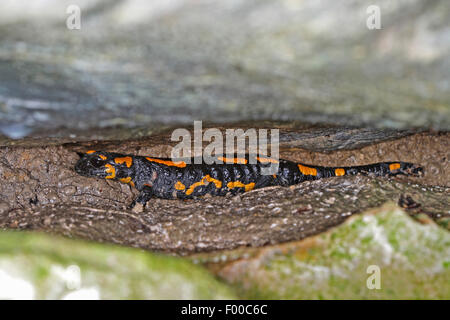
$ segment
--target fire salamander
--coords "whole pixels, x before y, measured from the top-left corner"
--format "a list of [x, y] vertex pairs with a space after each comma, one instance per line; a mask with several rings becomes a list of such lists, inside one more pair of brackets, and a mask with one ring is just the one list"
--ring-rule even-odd
[[[330, 177], [361, 174], [381, 176], [403, 174], [417, 174], [423, 170], [420, 166], [405, 162], [387, 162], [351, 167], [328, 167], [308, 165], [285, 160], [275, 160], [263, 157], [256, 157], [258, 163], [250, 165], [248, 155], [244, 158], [218, 158], [224, 163], [211, 165], [180, 162], [174, 162], [169, 159], [111, 153], [92, 150], [80, 155], [80, 159], [75, 166], [75, 171], [79, 174], [84, 176], [118, 180], [137, 188], [140, 192], [139, 196], [132, 202], [131, 207], [138, 203], [144, 206], [152, 196], [167, 199], [189, 199], [206, 195], [223, 196], [229, 193], [236, 194], [269, 186], [287, 186], [297, 184], [307, 180], [313, 180]], [[262, 175], [261, 169], [274, 161], [279, 164], [277, 174], [269, 175]]]

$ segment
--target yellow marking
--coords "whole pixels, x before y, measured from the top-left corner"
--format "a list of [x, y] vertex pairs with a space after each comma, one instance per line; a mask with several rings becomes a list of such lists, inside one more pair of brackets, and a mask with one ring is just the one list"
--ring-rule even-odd
[[94, 150], [90, 150], [85, 153], [87, 154], [91, 154], [97, 152]]
[[118, 180], [121, 182], [127, 184], [131, 182], [131, 177], [126, 177], [128, 178], [122, 178]]
[[116, 158], [114, 159], [115, 163], [119, 164], [123, 164], [125, 162], [127, 167], [131, 167], [132, 163], [132, 158], [128, 156], [126, 157]]
[[175, 189], [178, 190], [183, 190], [185, 189], [185, 185], [179, 181], [177, 181], [175, 185]]
[[316, 176], [317, 174], [317, 169], [308, 167], [300, 164], [298, 164], [298, 167], [301, 173], [305, 175], [311, 175]]
[[389, 165], [389, 167], [390, 171], [394, 171], [398, 169], [400, 169], [401, 166], [400, 163], [393, 163]]
[[234, 181], [236, 182], [229, 182], [227, 185], [228, 188], [231, 189], [237, 187], [241, 187], [245, 188], [245, 192], [253, 190], [255, 183], [243, 184], [243, 183], [239, 181]]
[[277, 163], [280, 162], [274, 159], [268, 158], [256, 157], [256, 159], [262, 163]]
[[336, 170], [335, 168], [335, 175], [338, 176], [344, 176], [345, 174], [345, 169], [341, 168], [337, 168]]
[[218, 157], [218, 160], [220, 160], [224, 162], [225, 163], [245, 164], [247, 164], [247, 160], [244, 158], [234, 158]]
[[99, 156], [102, 160], [106, 160], [107, 158], [107, 157], [103, 155], [99, 155]]
[[174, 166], [182, 168], [186, 167], [186, 163], [182, 161], [178, 162], [175, 162], [166, 160], [158, 159], [147, 157], [146, 158], [147, 160], [153, 162], [164, 164], [170, 166]]
[[272, 178], [277, 178], [277, 175], [275, 174], [271, 175], [274, 177]]
[[186, 192], [186, 195], [189, 195], [193, 193], [196, 187], [203, 185], [206, 185], [206, 182], [213, 182], [218, 189], [222, 187], [222, 182], [209, 176], [210, 175], [206, 175], [198, 182], [193, 183]]
[[110, 164], [106, 164], [105, 167], [106, 167], [105, 171], [106, 173], [110, 173], [111, 174], [105, 177], [107, 179], [111, 179], [115, 178], [116, 174], [116, 171], [114, 167]]

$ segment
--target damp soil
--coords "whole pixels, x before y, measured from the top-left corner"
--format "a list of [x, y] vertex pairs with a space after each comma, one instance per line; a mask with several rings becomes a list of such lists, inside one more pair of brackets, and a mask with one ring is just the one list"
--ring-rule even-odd
[[[280, 130], [280, 158], [318, 165], [340, 166], [357, 165], [381, 161], [405, 161], [421, 164], [425, 169], [422, 177], [397, 176], [388, 178], [355, 176], [330, 178], [318, 181], [311, 181], [290, 187], [273, 187], [256, 190], [233, 197], [214, 197], [192, 200], [174, 200], [152, 199], [143, 213], [134, 213], [126, 208], [137, 195], [137, 191], [129, 186], [117, 182], [83, 177], [76, 174], [72, 168], [78, 159], [77, 151], [92, 149], [161, 157], [168, 156], [174, 143], [170, 141], [171, 130], [161, 130], [154, 134], [133, 139], [104, 140], [100, 133], [99, 140], [88, 141], [79, 137], [69, 138], [3, 140], [0, 149], [0, 175], [3, 182], [0, 198], [0, 228], [36, 230], [97, 241], [114, 243], [151, 250], [186, 254], [250, 246], [260, 246], [298, 240], [324, 231], [341, 223], [350, 216], [392, 200], [407, 208], [412, 215], [425, 214], [437, 221], [450, 217], [450, 170], [449, 166], [450, 148], [450, 133], [425, 131], [421, 132], [307, 125], [292, 122], [275, 124]], [[236, 127], [274, 128], [274, 123], [240, 124]]]

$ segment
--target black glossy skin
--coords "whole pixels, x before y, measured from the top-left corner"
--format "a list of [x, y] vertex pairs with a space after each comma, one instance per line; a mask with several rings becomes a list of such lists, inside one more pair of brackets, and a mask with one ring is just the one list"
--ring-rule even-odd
[[[404, 162], [393, 162], [377, 163], [368, 165], [351, 167], [327, 167], [303, 165], [309, 169], [315, 169], [315, 174], [303, 174], [299, 168], [299, 164], [285, 160], [279, 160], [279, 166], [276, 175], [261, 175], [261, 169], [268, 163], [246, 164], [194, 164], [193, 160], [182, 168], [172, 164], [169, 159], [155, 158], [150, 162], [146, 157], [105, 152], [92, 152], [88, 154], [80, 154], [81, 158], [75, 165], [75, 170], [78, 174], [89, 177], [111, 178], [111, 173], [106, 170], [108, 166], [114, 168], [115, 172], [113, 179], [129, 179], [141, 193], [133, 203], [138, 202], [144, 204], [153, 196], [166, 199], [189, 199], [203, 196], [208, 194], [214, 196], [223, 196], [229, 193], [234, 194], [242, 193], [248, 190], [277, 185], [286, 186], [297, 184], [307, 180], [314, 180], [336, 176], [336, 169], [345, 170], [345, 175], [354, 175], [359, 174], [381, 176], [401, 174], [417, 174], [423, 169], [413, 164]], [[129, 167], [126, 163], [116, 163], [116, 159], [122, 159], [127, 156], [133, 161]], [[389, 169], [391, 164], [398, 164], [400, 168], [393, 170]], [[177, 182], [181, 183], [185, 188], [181, 190], [176, 190]], [[170, 164], [160, 163], [153, 160], [159, 160]], [[229, 183], [235, 183], [234, 187], [230, 187]], [[192, 194], [187, 190], [191, 188]], [[243, 187], [248, 184], [248, 188]]]

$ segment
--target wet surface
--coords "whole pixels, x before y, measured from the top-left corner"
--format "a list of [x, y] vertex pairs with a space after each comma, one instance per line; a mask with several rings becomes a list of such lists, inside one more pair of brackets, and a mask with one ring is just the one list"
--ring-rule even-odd
[[[320, 165], [354, 165], [382, 161], [406, 161], [424, 165], [425, 173], [423, 177], [410, 177], [380, 178], [356, 176], [352, 177], [339, 177], [304, 183], [289, 188], [275, 187], [257, 190], [235, 197], [216, 197], [185, 201], [152, 199], [144, 213], [137, 214], [125, 209], [137, 194], [136, 190], [118, 182], [88, 178], [77, 175], [73, 170], [73, 166], [78, 159], [76, 152], [92, 149], [156, 156], [167, 156], [170, 152], [168, 133], [157, 134], [146, 138], [129, 141], [68, 142], [58, 145], [40, 147], [23, 144], [4, 146], [0, 148], [0, 173], [3, 181], [0, 202], [0, 226], [4, 228], [40, 230], [99, 241], [116, 243], [148, 249], [174, 252], [182, 254], [223, 249], [230, 249], [242, 246], [259, 246], [301, 239], [323, 231], [342, 222], [349, 216], [369, 208], [379, 206], [389, 200], [398, 202], [401, 197], [408, 197], [421, 206], [418, 210], [436, 220], [450, 216], [449, 208], [450, 180], [449, 167], [450, 135], [446, 133], [423, 132], [414, 134], [408, 132], [377, 134], [371, 144], [364, 129], [342, 129], [311, 128], [285, 124], [280, 134], [281, 139], [280, 158]], [[337, 150], [340, 136], [352, 136], [346, 148]]]
[[189, 123], [198, 119], [213, 121], [272, 120], [297, 120], [312, 123], [328, 123], [386, 128], [419, 128], [445, 130], [450, 129], [449, 86], [449, 13], [447, 1], [413, 1], [392, 5], [390, 1], [380, 1], [383, 20], [381, 30], [369, 30], [366, 26], [366, 8], [373, 4], [370, 0], [345, 3], [318, 3], [314, 0], [304, 1], [237, 0], [230, 2], [173, 0], [148, 2], [96, 0], [81, 4], [82, 30], [68, 30], [65, 25], [66, 9], [70, 1], [53, 0], [39, 3], [30, 8], [26, 1], [15, 1], [15, 6], [9, 6], [7, 2], [0, 4], [0, 133], [16, 139], [49, 128], [82, 130], [122, 125], [129, 128], [159, 124]]

